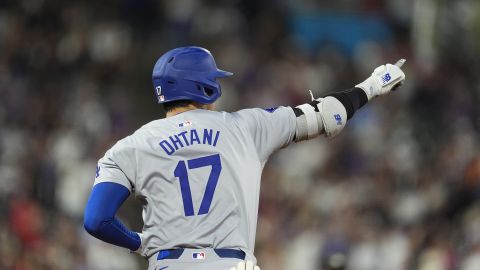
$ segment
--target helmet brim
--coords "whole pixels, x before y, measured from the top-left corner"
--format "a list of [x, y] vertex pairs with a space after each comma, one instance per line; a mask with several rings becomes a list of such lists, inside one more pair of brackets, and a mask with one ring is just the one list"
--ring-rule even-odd
[[231, 72], [226, 71], [218, 69], [217, 70], [215, 74], [215, 77], [218, 78], [228, 77], [233, 75], [233, 73]]

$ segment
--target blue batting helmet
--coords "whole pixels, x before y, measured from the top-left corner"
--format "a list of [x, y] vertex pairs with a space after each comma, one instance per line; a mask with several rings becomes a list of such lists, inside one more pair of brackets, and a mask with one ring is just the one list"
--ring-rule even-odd
[[188, 47], [182, 47], [171, 50], [162, 55], [157, 61], [153, 70], [152, 79], [155, 93], [158, 103], [163, 103], [178, 100], [189, 100], [198, 102], [204, 104], [211, 104], [221, 96], [221, 86], [215, 79], [233, 75], [233, 73], [218, 69], [211, 53], [206, 49], [199, 47], [190, 46]]

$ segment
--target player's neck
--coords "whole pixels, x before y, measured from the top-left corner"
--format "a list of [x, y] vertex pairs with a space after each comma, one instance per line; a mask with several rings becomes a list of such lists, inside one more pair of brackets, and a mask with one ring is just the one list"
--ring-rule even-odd
[[166, 113], [166, 116], [167, 118], [184, 112], [198, 109], [211, 110], [213, 110], [213, 104], [204, 104], [197, 103], [193, 104], [190, 104], [186, 106], [178, 107], [174, 108]]

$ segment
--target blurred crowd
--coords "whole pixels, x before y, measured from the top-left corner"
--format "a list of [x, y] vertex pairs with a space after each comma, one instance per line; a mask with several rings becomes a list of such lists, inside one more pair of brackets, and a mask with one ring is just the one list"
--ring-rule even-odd
[[[358, 112], [339, 136], [332, 140], [323, 138], [294, 145], [275, 154], [264, 169], [255, 253], [263, 270], [297, 269], [302, 270], [388, 270], [415, 269], [421, 270], [480, 269], [480, 79], [480, 2], [473, 0], [444, 1], [364, 0], [315, 1], [311, 0], [204, 0], [116, 0], [94, 1], [2, 0], [0, 4], [0, 269], [10, 270], [45, 269], [146, 269], [145, 260], [125, 250], [105, 244], [85, 234], [82, 221], [83, 209], [92, 186], [97, 161], [109, 147], [150, 120], [164, 117], [160, 107], [154, 104], [150, 75], [154, 62], [164, 52], [174, 47], [193, 44], [210, 48], [222, 69], [234, 71], [235, 77], [222, 80], [223, 95], [217, 109], [231, 111], [247, 107], [270, 107], [278, 105], [297, 105], [309, 100], [309, 88], [317, 96], [350, 88], [365, 78], [378, 65], [405, 57], [407, 81], [400, 91], [372, 102]], [[120, 216], [130, 227], [141, 230], [140, 206], [132, 199], [123, 206]]]

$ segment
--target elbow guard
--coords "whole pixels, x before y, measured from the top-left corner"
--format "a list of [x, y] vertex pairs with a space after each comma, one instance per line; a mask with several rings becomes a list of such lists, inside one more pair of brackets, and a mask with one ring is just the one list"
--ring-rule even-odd
[[334, 137], [340, 133], [346, 125], [347, 117], [347, 112], [343, 104], [337, 99], [328, 95], [327, 97], [323, 98], [319, 104], [320, 110], [320, 114], [322, 117], [322, 121], [324, 126], [326, 137]]
[[347, 112], [343, 104], [336, 98], [329, 96], [328, 97], [316, 99], [309, 103], [300, 105], [294, 108], [293, 109], [297, 118], [297, 122], [295, 142], [301, 141], [314, 138], [321, 134], [325, 134], [328, 137], [333, 137], [339, 134], [346, 124], [347, 116]]

